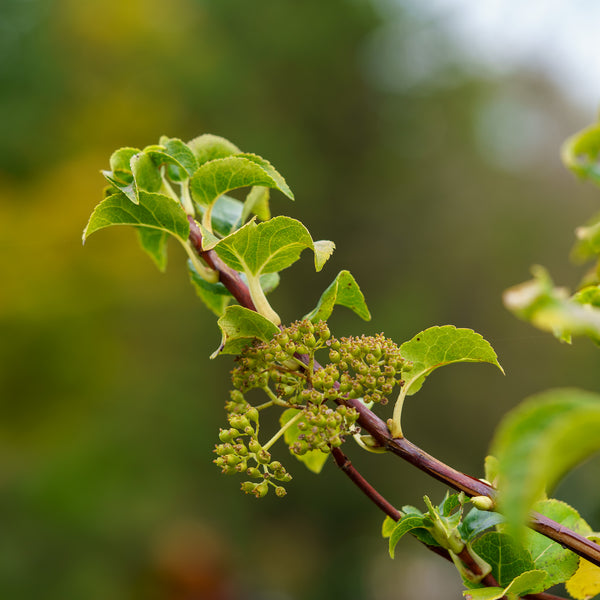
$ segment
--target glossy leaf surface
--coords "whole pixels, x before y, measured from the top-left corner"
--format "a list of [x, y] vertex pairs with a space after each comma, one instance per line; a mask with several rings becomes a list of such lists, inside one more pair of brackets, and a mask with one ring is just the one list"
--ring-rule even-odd
[[[258, 225], [253, 220], [248, 223], [231, 235], [222, 240], [214, 246], [215, 251], [227, 265], [238, 271], [246, 273], [249, 277], [267, 273], [278, 272], [290, 266], [299, 258], [302, 251], [307, 248], [314, 249], [314, 243], [308, 231], [303, 224], [296, 220], [285, 216], [279, 216]], [[315, 253], [315, 266], [318, 267], [318, 259]]]
[[404, 359], [412, 362], [411, 366], [403, 371], [403, 378], [405, 382], [403, 390], [405, 395], [412, 395], [420, 389], [425, 378], [434, 370], [445, 365], [461, 362], [485, 362], [495, 365], [502, 370], [498, 362], [496, 354], [489, 343], [480, 335], [469, 329], [459, 329], [450, 325], [439, 327], [432, 327], [418, 334], [408, 341], [401, 345], [400, 350]]
[[84, 231], [83, 237], [84, 241], [93, 233], [101, 229], [114, 225], [131, 225], [145, 227], [161, 231], [174, 236], [182, 243], [186, 243], [189, 233], [189, 225], [187, 217], [180, 205], [164, 195], [145, 192], [141, 191], [139, 204], [134, 204], [122, 193], [115, 194], [107, 198], [98, 204], [94, 210]]
[[266, 341], [272, 338], [279, 330], [273, 323], [256, 312], [236, 305], [227, 307], [218, 321], [222, 334], [222, 340], [220, 346], [210, 357], [214, 358], [221, 353], [238, 355], [249, 344], [254, 340], [258, 339]]
[[326, 321], [332, 313], [335, 305], [345, 306], [354, 312], [363, 319], [367, 321], [371, 319], [371, 316], [362, 293], [356, 281], [349, 271], [345, 270], [339, 273], [334, 280], [322, 294], [316, 306], [311, 312], [303, 317], [314, 322], [321, 320]]

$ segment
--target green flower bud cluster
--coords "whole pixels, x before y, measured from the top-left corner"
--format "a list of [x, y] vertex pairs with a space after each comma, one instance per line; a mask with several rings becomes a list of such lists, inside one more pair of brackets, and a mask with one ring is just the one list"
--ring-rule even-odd
[[297, 455], [302, 455], [311, 450], [319, 450], [325, 453], [329, 453], [330, 449], [341, 446], [344, 440], [343, 433], [353, 433], [353, 427], [359, 415], [357, 411], [353, 408], [342, 405], [333, 409], [324, 404], [311, 404], [302, 411], [302, 415], [296, 426], [301, 432], [296, 442], [290, 446], [290, 450]]
[[379, 334], [375, 336], [366, 336], [342, 338], [338, 340], [333, 338], [327, 343], [330, 349], [329, 356], [331, 362], [339, 372], [339, 392], [343, 395], [347, 394], [348, 398], [363, 398], [364, 402], [370, 402], [386, 404], [389, 396], [396, 385], [402, 385], [401, 374], [402, 369], [406, 364], [400, 353], [400, 348], [393, 341]]
[[300, 404], [307, 399], [298, 397], [303, 389], [307, 387], [307, 375], [301, 368], [302, 364], [298, 359], [298, 355], [307, 355], [312, 360], [316, 351], [325, 347], [332, 334], [324, 321], [315, 324], [305, 320], [296, 322], [285, 328], [268, 342], [261, 342], [246, 348], [238, 359], [239, 366], [232, 371], [232, 381], [235, 388], [243, 392], [256, 388], [264, 388], [268, 385], [273, 385], [276, 396], [290, 405]]
[[240, 399], [241, 394], [232, 393], [232, 401], [227, 405], [234, 409], [229, 411], [228, 418], [230, 428], [220, 430], [219, 437], [221, 444], [216, 445], [215, 450], [217, 457], [213, 462], [220, 467], [223, 474], [245, 474], [257, 481], [246, 481], [242, 483], [241, 488], [244, 492], [253, 494], [257, 497], [262, 497], [266, 495], [270, 487], [274, 487], [277, 495], [282, 498], [287, 492], [281, 484], [291, 481], [292, 477], [279, 461], [272, 460], [271, 453], [261, 445], [258, 439], [258, 410], [244, 401], [238, 402], [234, 401]]
[[[345, 435], [359, 432], [356, 426], [358, 411], [342, 404], [336, 407], [333, 403], [348, 398], [361, 398], [366, 402], [385, 403], [396, 385], [402, 385], [401, 370], [409, 366], [401, 357], [399, 346], [382, 335], [341, 338], [333, 338], [326, 323], [302, 320], [285, 327], [269, 341], [257, 342], [243, 350], [232, 373], [233, 388], [226, 406], [230, 428], [220, 431], [221, 443], [214, 449], [218, 456], [214, 462], [227, 474], [248, 474], [253, 481], [246, 481], [241, 485], [244, 491], [262, 498], [273, 485], [278, 496], [286, 495], [285, 489], [279, 484], [288, 482], [292, 477], [278, 461], [272, 461], [269, 449], [275, 441], [284, 436], [294, 454], [301, 456], [312, 450], [327, 452], [343, 443]], [[264, 447], [258, 441], [258, 419], [260, 410], [273, 406], [298, 409], [302, 412], [295, 422], [300, 433], [290, 438], [285, 424]], [[244, 396], [257, 387], [265, 392], [270, 400], [253, 408]], [[318, 358], [323, 367], [313, 371], [317, 351], [323, 353]], [[324, 360], [328, 352], [329, 363]]]

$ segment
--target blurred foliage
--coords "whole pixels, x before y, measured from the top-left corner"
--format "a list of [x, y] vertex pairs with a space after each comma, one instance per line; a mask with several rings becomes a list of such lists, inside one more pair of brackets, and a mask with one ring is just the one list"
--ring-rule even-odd
[[[408, 437], [457, 467], [477, 474], [495, 423], [506, 410], [534, 391], [561, 384], [597, 388], [595, 354], [583, 343], [567, 350], [510, 317], [500, 306], [501, 289], [524, 278], [529, 263], [543, 261], [560, 277], [566, 270], [563, 257], [571, 243], [569, 229], [590, 212], [591, 201], [559, 167], [558, 144], [583, 122], [548, 83], [524, 73], [481, 80], [455, 70], [391, 90], [372, 74], [384, 70], [401, 79], [411, 60], [392, 65], [378, 43], [393, 18], [400, 43], [420, 26], [409, 10], [385, 11], [386, 3], [364, 0], [229, 2], [210, 0], [102, 0], [5, 0], [0, 7], [0, 106], [4, 138], [0, 153], [0, 337], [0, 500], [3, 534], [0, 540], [0, 596], [21, 599], [328, 598], [332, 596], [358, 598], [415, 597], [411, 572], [387, 563], [385, 543], [377, 538], [381, 517], [331, 464], [320, 477], [299, 473], [283, 501], [273, 498], [257, 503], [237, 492], [237, 481], [223, 479], [211, 462], [231, 362], [207, 360], [219, 339], [216, 325], [189, 287], [182, 253], [173, 253], [167, 274], [161, 275], [139, 250], [130, 231], [108, 232], [81, 248], [81, 230], [100, 195], [110, 152], [118, 146], [144, 146], [165, 132], [186, 139], [212, 131], [275, 161], [297, 196], [295, 205], [280, 196], [272, 199], [273, 211], [302, 219], [316, 238], [335, 239], [338, 249], [325, 273], [312, 276], [310, 264], [294, 266], [272, 298], [285, 320], [306, 313], [338, 270], [351, 267], [375, 317], [367, 327], [343, 311], [331, 321], [337, 334], [382, 331], [400, 343], [427, 326], [448, 322], [480, 331], [493, 343], [508, 374], [504, 379], [490, 369], [456, 367], [435, 375], [417, 403], [406, 407], [404, 427]], [[415, 503], [424, 493], [441, 494], [442, 487], [388, 456], [363, 456], [350, 448], [353, 460], [397, 504]], [[576, 503], [591, 524], [600, 517], [597, 501], [575, 474], [568, 484], [585, 501]], [[522, 115], [535, 114], [542, 126], [522, 142]], [[512, 169], [500, 160], [526, 143], [530, 153]], [[456, 414], [470, 415], [478, 425], [465, 441]], [[411, 544], [404, 560], [427, 559]]]

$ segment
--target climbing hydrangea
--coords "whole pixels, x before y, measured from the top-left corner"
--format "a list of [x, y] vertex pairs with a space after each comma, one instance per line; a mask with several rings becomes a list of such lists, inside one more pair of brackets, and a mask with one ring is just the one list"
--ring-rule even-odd
[[[244, 481], [242, 491], [263, 497], [272, 485], [278, 497], [286, 494], [282, 484], [291, 480], [291, 476], [279, 461], [271, 461], [270, 448], [293, 423], [298, 432], [288, 449], [298, 457], [315, 450], [326, 454], [343, 443], [346, 435], [358, 433], [358, 411], [345, 404], [345, 400], [361, 398], [364, 402], [385, 404], [396, 386], [402, 385], [401, 371], [405, 363], [396, 344], [382, 335], [334, 338], [325, 322], [313, 323], [304, 319], [285, 327], [269, 341], [255, 343], [247, 347], [237, 359], [237, 365], [232, 372], [233, 389], [226, 407], [230, 428], [221, 430], [220, 443], [215, 450], [218, 456], [214, 461], [225, 474], [246, 474], [256, 481]], [[260, 411], [272, 406], [300, 411], [267, 442], [263, 444], [258, 441]], [[254, 407], [245, 398], [252, 389], [261, 389], [269, 400]], [[317, 353], [324, 366], [315, 369]]]

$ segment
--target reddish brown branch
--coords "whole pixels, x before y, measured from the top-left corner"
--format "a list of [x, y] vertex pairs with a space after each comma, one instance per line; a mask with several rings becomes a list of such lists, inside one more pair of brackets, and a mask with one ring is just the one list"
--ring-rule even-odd
[[190, 224], [190, 232], [189, 239], [199, 256], [206, 262], [209, 267], [218, 272], [219, 276], [219, 280], [229, 291], [242, 307], [257, 311], [249, 292], [248, 287], [238, 272], [237, 272], [226, 265], [213, 250], [205, 251], [202, 246], [202, 234], [195, 220], [190, 216], [187, 217]]
[[339, 448], [332, 448], [331, 453], [337, 465], [366, 496], [387, 515], [395, 521], [397, 521], [402, 517], [402, 513], [397, 509], [388, 501], [358, 472], [349, 459]]

